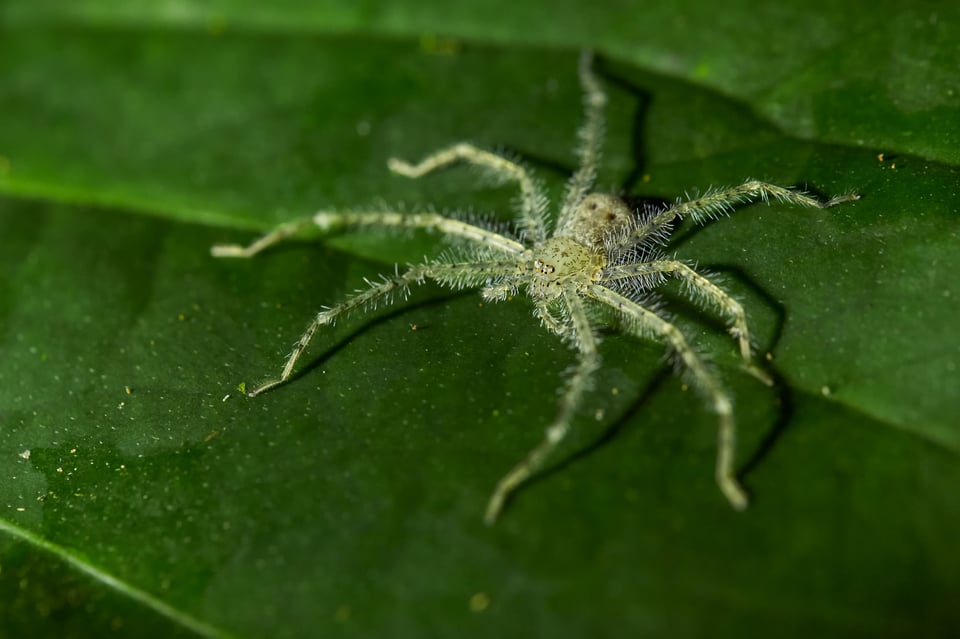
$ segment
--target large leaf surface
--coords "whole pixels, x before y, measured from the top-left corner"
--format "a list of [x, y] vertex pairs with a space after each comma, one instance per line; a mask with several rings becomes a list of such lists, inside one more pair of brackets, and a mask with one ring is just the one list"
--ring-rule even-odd
[[[960, 592], [960, 434], [957, 360], [958, 116], [955, 49], [934, 46], [957, 37], [945, 9], [907, 14], [879, 10], [852, 29], [844, 10], [782, 9], [783, 14], [650, 9], [628, 24], [627, 4], [552, 23], [514, 6], [496, 20], [462, 8], [446, 16], [400, 5], [393, 12], [223, 5], [175, 15], [169, 3], [9, 2], [0, 44], [0, 186], [7, 195], [0, 211], [0, 463], [2, 630], [6, 635], [465, 636], [740, 635], [774, 624], [787, 635], [944, 636], [960, 621], [953, 604]], [[315, 210], [400, 202], [509, 216], [512, 194], [463, 169], [409, 183], [385, 172], [388, 156], [412, 158], [463, 138], [523, 156], [560, 193], [580, 115], [575, 48], [584, 44], [606, 54], [597, 65], [611, 94], [603, 186], [658, 199], [754, 176], [831, 193], [858, 190], [863, 200], [821, 213], [758, 205], [702, 229], [683, 229], [671, 249], [713, 270], [746, 305], [780, 385], [768, 390], [741, 373], [719, 323], [675, 302], [679, 323], [713, 358], [736, 398], [742, 465], [755, 502], [745, 514], [732, 513], [712, 483], [715, 419], [660, 363], [660, 348], [610, 333], [602, 344], [603, 369], [567, 452], [589, 450], [520, 493], [495, 529], [481, 525], [482, 508], [495, 481], [539, 440], [572, 355], [535, 324], [524, 301], [480, 306], [478, 297], [427, 287], [396, 308], [345, 322], [318, 338], [294, 384], [249, 401], [235, 387], [273, 375], [311, 315], [379, 272], [438, 249], [432, 238], [347, 235], [291, 245], [249, 263], [209, 258], [214, 241], [249, 241], [255, 232]], [[421, 36], [438, 30], [462, 39], [438, 44]]]

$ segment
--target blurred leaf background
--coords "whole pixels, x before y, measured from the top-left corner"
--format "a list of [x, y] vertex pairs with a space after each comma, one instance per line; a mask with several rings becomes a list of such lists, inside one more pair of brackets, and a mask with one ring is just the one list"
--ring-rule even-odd
[[[0, 636], [475, 637], [751, 636], [775, 626], [781, 636], [951, 637], [960, 623], [960, 449], [958, 233], [960, 9], [949, 3], [782, 3], [496, 2], [457, 4], [409, 2], [6, 0], [0, 14]], [[412, 182], [388, 175], [387, 157], [415, 158], [460, 139], [517, 154], [546, 178], [556, 199], [570, 170], [581, 105], [575, 59], [588, 46], [611, 96], [601, 187], [644, 198], [669, 199], [750, 176], [830, 194], [857, 190], [863, 200], [824, 212], [758, 204], [703, 228], [681, 228], [670, 250], [715, 272], [749, 308], [760, 350], [780, 383], [769, 390], [742, 373], [718, 319], [703, 316], [666, 292], [678, 322], [712, 358], [736, 398], [743, 479], [755, 499], [747, 513], [733, 513], [713, 485], [715, 420], [663, 365], [661, 348], [609, 333], [601, 346], [605, 364], [562, 463], [518, 494], [494, 529], [481, 525], [482, 509], [496, 480], [539, 440], [572, 354], [537, 326], [525, 301], [481, 306], [479, 297], [426, 286], [405, 303], [342, 323], [316, 339], [294, 384], [249, 401], [236, 388], [272, 376], [313, 313], [383, 271], [438, 249], [433, 238], [347, 234], [292, 243], [252, 261], [215, 261], [207, 252], [215, 241], [246, 241], [277, 223], [329, 208], [403, 204], [510, 218], [511, 192], [464, 168]]]

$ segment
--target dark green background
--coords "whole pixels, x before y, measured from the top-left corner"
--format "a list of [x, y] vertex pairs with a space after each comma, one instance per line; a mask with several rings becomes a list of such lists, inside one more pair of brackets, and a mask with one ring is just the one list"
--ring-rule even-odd
[[[0, 636], [473, 637], [797, 636], [951, 637], [960, 623], [960, 426], [959, 253], [960, 11], [944, 2], [919, 5], [780, 2], [758, 10], [752, 3], [488, 2], [448, 9], [437, 3], [302, 3], [7, 0], [0, 11], [0, 456]], [[464, 168], [413, 182], [390, 176], [384, 165], [391, 155], [414, 159], [461, 138], [518, 154], [546, 178], [555, 200], [570, 169], [581, 100], [575, 70], [579, 48], [598, 50], [598, 70], [611, 95], [601, 187], [665, 200], [750, 176], [830, 194], [857, 190], [864, 199], [826, 212], [757, 205], [706, 227], [681, 229], [670, 250], [716, 273], [745, 304], [779, 385], [769, 390], [738, 370], [735, 348], [714, 319], [672, 299], [678, 322], [713, 360], [736, 399], [743, 478], [755, 501], [745, 514], [733, 513], [713, 483], [715, 419], [661, 362], [662, 349], [610, 332], [601, 347], [605, 363], [561, 466], [519, 493], [494, 529], [480, 518], [494, 482], [540, 439], [572, 355], [536, 324], [525, 301], [481, 306], [479, 297], [426, 286], [404, 304], [344, 322], [317, 338], [295, 383], [250, 401], [235, 389], [273, 375], [312, 314], [385, 270], [439, 249], [430, 237], [350, 234], [290, 244], [250, 262], [214, 260], [207, 250], [216, 241], [249, 241], [260, 231], [318, 209], [392, 204], [490, 212], [508, 220], [513, 193]], [[470, 610], [476, 592], [490, 597], [485, 611]]]

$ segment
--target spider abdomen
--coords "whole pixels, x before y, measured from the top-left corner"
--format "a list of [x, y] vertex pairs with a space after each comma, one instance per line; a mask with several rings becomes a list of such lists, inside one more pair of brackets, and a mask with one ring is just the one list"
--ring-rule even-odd
[[561, 228], [558, 234], [571, 237], [588, 246], [600, 248], [604, 238], [611, 230], [628, 227], [634, 218], [634, 213], [620, 198], [613, 195], [601, 193], [593, 193], [586, 196], [577, 207], [571, 220], [566, 228]]

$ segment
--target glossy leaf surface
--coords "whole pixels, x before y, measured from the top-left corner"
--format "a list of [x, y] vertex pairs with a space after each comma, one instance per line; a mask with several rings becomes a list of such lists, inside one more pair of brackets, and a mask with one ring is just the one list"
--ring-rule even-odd
[[[478, 10], [455, 9], [445, 17], [401, 4], [391, 11], [208, 3], [179, 16], [171, 4], [8, 2], [0, 14], [0, 328], [0, 613], [8, 636], [672, 636], [747, 636], [773, 624], [787, 636], [945, 636], [960, 622], [954, 604], [960, 591], [960, 458], [958, 198], [960, 115], [955, 58], [935, 43], [954, 36], [947, 9], [904, 14], [881, 8], [852, 29], [844, 9], [784, 8], [780, 17], [731, 4], [728, 11], [644, 9], [644, 19], [628, 23], [632, 2], [532, 30], [545, 20], [514, 4], [495, 20]], [[748, 306], [760, 349], [780, 384], [769, 390], [741, 372], [720, 322], [667, 295], [678, 322], [712, 359], [736, 398], [743, 477], [755, 500], [743, 515], [731, 511], [713, 484], [715, 418], [661, 363], [661, 348], [609, 332], [601, 345], [605, 364], [562, 464], [518, 494], [496, 528], [483, 527], [481, 514], [492, 485], [542, 436], [572, 354], [537, 325], [525, 300], [481, 307], [479, 297], [426, 286], [405, 303], [347, 321], [317, 338], [295, 383], [251, 400], [236, 388], [272, 376], [314, 312], [384, 271], [441, 250], [431, 236], [346, 235], [295, 242], [252, 261], [214, 260], [207, 251], [215, 241], [249, 241], [260, 231], [316, 210], [399, 203], [509, 218], [513, 192], [463, 168], [412, 183], [389, 175], [384, 164], [391, 155], [414, 159], [461, 138], [517, 154], [545, 177], [556, 199], [574, 162], [571, 150], [580, 117], [577, 48], [597, 48], [599, 71], [610, 92], [607, 154], [599, 177], [602, 187], [656, 200], [756, 177], [833, 194], [857, 189], [863, 200], [824, 212], [758, 204], [707, 226], [681, 229], [670, 249], [714, 272]]]

